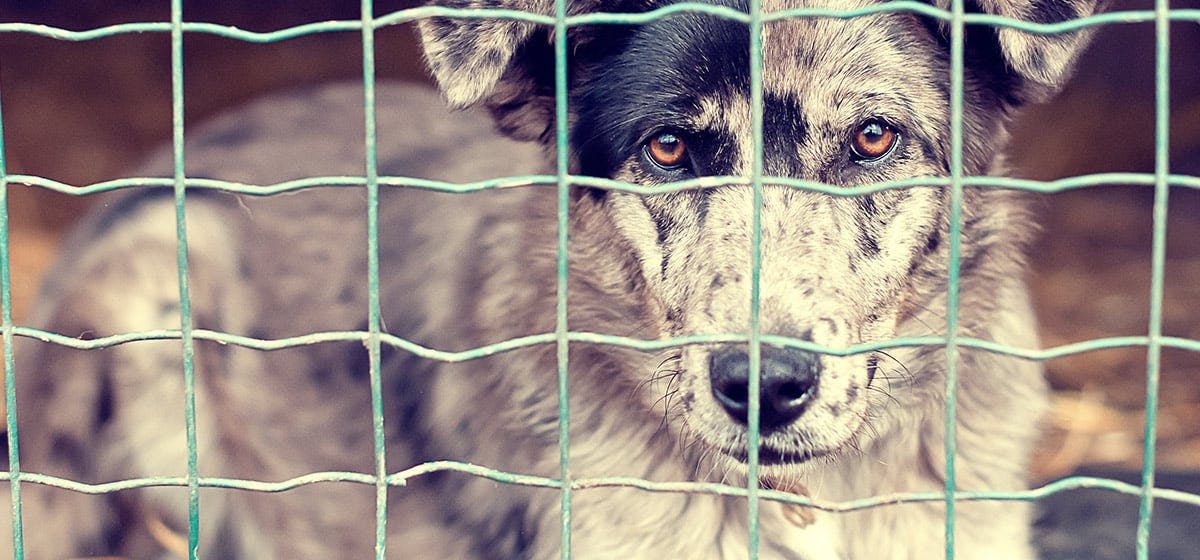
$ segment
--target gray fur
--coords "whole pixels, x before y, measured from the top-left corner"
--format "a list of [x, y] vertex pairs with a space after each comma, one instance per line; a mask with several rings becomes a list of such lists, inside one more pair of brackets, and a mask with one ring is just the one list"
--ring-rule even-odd
[[[761, 322], [763, 330], [837, 347], [898, 336], [937, 334], [945, 326], [947, 191], [930, 186], [877, 194], [870, 199], [838, 198], [766, 185], [762, 217]], [[944, 56], [908, 57], [939, 48], [911, 15], [881, 15], [844, 22], [826, 19], [772, 23], [765, 28], [764, 90], [798, 108], [804, 134], [764, 139], [793, 150], [765, 161], [767, 174], [849, 184], [947, 173], [948, 127]], [[556, 192], [542, 186], [456, 195], [384, 187], [380, 207], [381, 310], [386, 331], [437, 349], [460, 350], [555, 329]], [[707, 191], [648, 196], [571, 192], [568, 323], [572, 330], [651, 339], [698, 333], [744, 332], [749, 321], [751, 195], [746, 187], [724, 186]], [[195, 190], [188, 200], [192, 302], [197, 327], [273, 340], [317, 331], [364, 329], [367, 308], [365, 198], [359, 188], [322, 188], [266, 199]], [[196, 346], [200, 474], [272, 481], [326, 469], [373, 472], [367, 357], [358, 343], [325, 343], [267, 353], [200, 341]], [[89, 353], [24, 339], [15, 347], [23, 469], [90, 482], [185, 472], [179, 341], [137, 342]], [[944, 488], [944, 351], [927, 347], [873, 355], [880, 365], [872, 380], [866, 355], [823, 358], [819, 392], [807, 412], [791, 425], [763, 436], [763, 445], [807, 460], [762, 466], [763, 485], [834, 501]], [[570, 346], [571, 470], [574, 477], [629, 476], [658, 481], [720, 481], [745, 485], [745, 428], [717, 407], [707, 374], [711, 346], [697, 345], [655, 353], [581, 343]], [[556, 357], [553, 345], [525, 348], [462, 363], [428, 362], [389, 348], [382, 359], [389, 472], [432, 460], [459, 460], [524, 474], [558, 477]], [[71, 336], [90, 337], [179, 325], [171, 199], [135, 193], [115, 196], [73, 236], [47, 284], [32, 324]], [[188, 175], [256, 183], [363, 172], [360, 87], [332, 86], [259, 102], [189, 133]], [[389, 558], [557, 558], [559, 546], [559, 493], [456, 474], [420, 476], [389, 492]], [[367, 558], [373, 554], [373, 488], [347, 483], [315, 485], [280, 494], [203, 490], [201, 554], [223, 558]], [[574, 494], [572, 553], [579, 558], [743, 558], [747, 549], [745, 500], [618, 488], [581, 489]], [[430, 91], [382, 83], [378, 93], [381, 173], [460, 181], [543, 172], [549, 163], [542, 147], [503, 139], [477, 111], [449, 112]], [[1046, 391], [1036, 364], [962, 348], [959, 365], [957, 482], [961, 490], [1020, 490]], [[532, 74], [514, 57], [538, 37], [530, 24], [440, 18], [420, 25], [430, 65], [451, 103], [487, 106], [503, 131], [518, 138], [545, 138], [549, 112]], [[1030, 222], [1015, 193], [970, 189], [965, 193], [959, 334], [1031, 349], [1037, 339], [1021, 272]], [[26, 548], [34, 559], [113, 554], [145, 559], [162, 551], [145, 526], [156, 519], [179, 531], [186, 529], [186, 494], [180, 489], [129, 490], [98, 497], [25, 484]], [[793, 559], [928, 559], [943, 555], [944, 508], [940, 502], [885, 506], [842, 515], [819, 512], [807, 527], [777, 503], [761, 503], [761, 557]], [[999, 40], [1015, 89], [999, 93], [973, 74], [965, 118], [967, 174], [996, 172], [1008, 117], [1031, 83], [1046, 91], [1058, 85], [1085, 37], [1032, 39], [1002, 32]], [[958, 558], [1030, 559], [1027, 503], [963, 502], [956, 505]], [[835, 170], [847, 126], [879, 114], [903, 121], [913, 136], [893, 165], [855, 168], [853, 181]], [[698, 102], [688, 122], [727, 134], [733, 170], [745, 174], [750, 166], [749, 106], [744, 91], [722, 90]], [[983, 7], [1008, 16], [1064, 12], [1021, 3], [986, 1]], [[662, 180], [631, 157], [612, 176], [648, 185]], [[549, 12], [545, 3], [501, 0], [487, 4]], [[170, 168], [166, 153], [136, 174], [163, 174]], [[799, 5], [767, 0], [767, 11]], [[581, 51], [591, 30], [572, 37]], [[575, 4], [572, 13], [605, 8]], [[1091, 8], [1067, 3], [1074, 15]]]

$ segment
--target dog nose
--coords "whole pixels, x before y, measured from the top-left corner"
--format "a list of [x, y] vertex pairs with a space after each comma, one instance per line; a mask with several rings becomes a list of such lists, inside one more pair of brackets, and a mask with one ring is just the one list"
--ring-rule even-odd
[[[821, 368], [819, 356], [811, 352], [792, 348], [762, 347], [760, 363], [760, 426], [763, 433], [785, 426], [798, 418], [804, 411], [815, 392]], [[712, 391], [716, 399], [734, 419], [744, 424], [748, 423], [750, 363], [748, 353], [743, 349], [730, 348], [714, 352], [710, 357], [710, 376]]]

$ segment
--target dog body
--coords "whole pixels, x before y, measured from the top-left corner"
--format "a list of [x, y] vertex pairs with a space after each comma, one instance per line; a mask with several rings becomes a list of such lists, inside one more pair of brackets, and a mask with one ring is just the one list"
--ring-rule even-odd
[[[943, 25], [897, 12], [856, 18], [776, 21], [763, 28], [763, 173], [846, 186], [950, 173], [949, 53]], [[746, 25], [686, 12], [640, 26], [583, 26], [569, 32], [572, 171], [651, 186], [698, 176], [748, 176], [753, 160]], [[782, 187], [767, 180], [762, 191], [759, 317], [762, 332], [833, 347], [945, 331], [950, 190], [932, 185], [844, 198]], [[383, 187], [379, 213], [380, 300], [383, 330], [431, 348], [461, 350], [555, 330], [557, 191], [539, 186], [454, 195]], [[753, 191], [736, 184], [644, 196], [575, 186], [569, 194], [568, 328], [645, 339], [748, 331], [751, 318]], [[833, 502], [944, 488], [945, 351], [936, 345], [835, 358], [784, 345], [763, 344], [760, 469], [763, 486]], [[193, 189], [187, 199], [191, 311], [197, 328], [265, 339], [368, 328], [366, 201], [358, 187], [330, 187], [264, 199]], [[743, 344], [702, 344], [651, 352], [572, 342], [569, 356], [570, 474], [575, 479], [621, 475], [651, 480], [746, 483], [749, 356]], [[273, 481], [318, 471], [374, 472], [367, 352], [359, 342], [326, 342], [268, 352], [199, 339], [195, 357], [199, 470], [203, 476]], [[187, 472], [179, 340], [136, 342], [88, 352], [28, 339], [16, 348], [23, 469], [90, 482]], [[425, 360], [385, 344], [381, 363], [388, 472], [439, 459], [464, 461], [515, 473], [560, 477], [555, 345], [535, 345], [458, 363]], [[77, 232], [48, 284], [34, 324], [70, 336], [94, 336], [179, 327], [173, 203], [165, 191], [118, 195]], [[552, 558], [560, 555], [560, 492], [453, 473], [432, 473], [389, 490], [388, 552], [398, 558]], [[188, 175], [260, 184], [313, 176], [363, 173], [361, 89], [341, 86], [264, 101], [194, 131], [186, 150]], [[457, 105], [482, 105], [507, 136], [550, 146], [554, 128], [550, 30], [515, 21], [433, 18], [420, 24], [430, 64], [446, 97]], [[202, 489], [200, 547], [205, 556], [251, 558], [360, 558], [373, 551], [374, 487], [328, 482], [276, 494]], [[617, 486], [579, 489], [572, 496], [572, 552], [579, 558], [739, 558], [747, 555], [747, 500], [704, 494], [652, 492]], [[380, 174], [462, 181], [546, 172], [554, 151], [500, 137], [480, 112], [449, 112], [429, 91], [382, 84], [378, 93]], [[957, 485], [962, 490], [1018, 490], [1045, 397], [1037, 365], [963, 347], [958, 362]], [[970, 188], [964, 192], [957, 333], [1023, 348], [1037, 345], [1021, 274], [1029, 222], [1015, 193]], [[968, 34], [963, 163], [967, 175], [994, 173], [1012, 110], [1057, 88], [1085, 35], [1035, 37], [979, 27]], [[141, 489], [94, 496], [25, 483], [26, 548], [37, 558], [106, 553], [149, 558], [164, 546], [147, 525], [186, 530], [186, 492], [179, 488]], [[884, 506], [799, 520], [789, 507], [763, 500], [759, 516], [762, 558], [934, 558], [944, 554], [944, 503], [937, 501]], [[956, 504], [958, 558], [1031, 558], [1028, 504], [984, 501]], [[1090, 14], [1093, 5], [981, 1], [980, 11], [1046, 21]], [[644, 11], [657, 5], [574, 2], [571, 12]], [[549, 4], [501, 1], [505, 6], [549, 14]], [[170, 166], [166, 155], [140, 173], [161, 176]], [[806, 6], [770, 1], [766, 12]], [[869, 3], [834, 2], [839, 10]]]

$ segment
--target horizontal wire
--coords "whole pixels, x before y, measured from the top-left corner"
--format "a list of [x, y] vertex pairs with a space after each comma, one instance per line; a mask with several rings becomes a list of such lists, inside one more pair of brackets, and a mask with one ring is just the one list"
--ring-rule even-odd
[[[1097, 489], [1137, 496], [1144, 490], [1139, 486], [1103, 477], [1073, 476], [1056, 480], [1033, 489], [1009, 491], [958, 491], [955, 498], [960, 501], [1035, 501], [1051, 495], [1078, 489]], [[402, 488], [409, 480], [434, 473], [457, 472], [509, 484], [555, 489], [563, 487], [561, 481], [553, 478], [508, 472], [459, 461], [431, 461], [391, 474], [387, 478], [387, 485]], [[276, 482], [222, 477], [199, 477], [199, 487], [274, 493], [285, 492], [301, 487], [324, 483], [354, 483], [374, 486], [377, 477], [368, 473], [343, 471], [325, 471], [306, 474]], [[762, 489], [760, 495], [761, 499], [813, 508], [829, 512], [846, 512], [904, 503], [942, 501], [945, 493], [932, 491], [892, 493], [845, 501], [820, 500], [805, 496], [776, 490]], [[621, 487], [639, 489], [651, 492], [682, 493], [745, 497], [748, 488], [717, 483], [691, 482], [660, 482], [632, 477], [613, 476], [576, 479], [571, 485], [574, 490]], [[133, 478], [94, 484], [39, 473], [21, 472], [21, 482], [53, 487], [86, 494], [103, 494], [152, 487], [187, 487], [188, 481], [185, 476], [164, 476]], [[1191, 505], [1200, 506], [1200, 494], [1155, 486], [1152, 492], [1153, 498]], [[10, 481], [10, 472], [0, 472], [0, 481]]]
[[[1154, 10], [1128, 10], [1102, 13], [1055, 23], [1039, 23], [990, 14], [966, 14], [963, 19], [966, 24], [1010, 28], [1033, 34], [1046, 35], [1066, 33], [1099, 26], [1150, 22], [1155, 20]], [[254, 43], [269, 43], [323, 33], [361, 31], [364, 25], [361, 20], [333, 20], [311, 23], [265, 32], [250, 31], [233, 26], [206, 22], [182, 22], [183, 33], [205, 34]], [[423, 6], [396, 11], [373, 19], [369, 24], [376, 29], [434, 17], [449, 17], [463, 19], [503, 19], [552, 26], [556, 22], [552, 16], [510, 9], [451, 8], [440, 6]], [[682, 12], [706, 14], [749, 24], [749, 14], [728, 7], [690, 2], [684, 2], [641, 13], [589, 13], [566, 17], [567, 26], [610, 24], [615, 25], [637, 25]], [[19, 22], [0, 23], [0, 33], [25, 34], [66, 41], [86, 41], [126, 34], [167, 33], [171, 32], [171, 22], [155, 22], [124, 23], [77, 31], [48, 25]], [[914, 0], [896, 0], [852, 10], [842, 10], [822, 8], [800, 8], [769, 13], [763, 16], [763, 22], [797, 18], [830, 18], [847, 19], [882, 13], [916, 13], [944, 21], [950, 21], [950, 11]], [[1168, 16], [1171, 21], [1200, 22], [1200, 9], [1172, 9]]]
[[[1150, 345], [1150, 336], [1119, 336], [1085, 340], [1044, 349], [1026, 349], [988, 340], [960, 336], [958, 345], [998, 354], [1036, 361], [1043, 361], [1093, 351]], [[381, 333], [382, 343], [423, 358], [446, 362], [463, 362], [528, 347], [555, 342], [555, 333], [543, 333], [514, 338], [462, 351], [446, 351], [433, 348], [387, 333]], [[366, 331], [330, 331], [277, 339], [263, 339], [204, 329], [194, 329], [193, 335], [195, 339], [265, 351], [272, 351], [321, 343], [354, 341], [365, 342], [370, 334]], [[571, 331], [567, 333], [568, 341], [630, 348], [643, 351], [655, 351], [700, 344], [748, 343], [748, 336], [742, 333], [696, 335], [649, 340], [590, 332]], [[160, 329], [125, 333], [89, 339], [81, 339], [35, 328], [18, 326], [13, 329], [14, 335], [81, 350], [106, 348], [135, 342], [181, 339], [181, 332], [177, 329]], [[903, 337], [857, 344], [841, 348], [824, 346], [813, 342], [776, 335], [764, 334], [761, 339], [764, 344], [779, 347], [800, 349], [821, 354], [841, 357], [894, 348], [945, 345], [945, 336]], [[1200, 352], [1200, 340], [1163, 335], [1159, 340], [1163, 347]]]
[[[1151, 173], [1116, 172], [1083, 175], [1054, 180], [1040, 180], [987, 176], [963, 177], [964, 187], [992, 188], [1048, 194], [1096, 186], [1154, 186], [1155, 176]], [[253, 184], [202, 178], [187, 177], [185, 184], [190, 189], [216, 190], [254, 196], [266, 196], [314, 188], [360, 187], [366, 184], [365, 178], [358, 176], [316, 176], [268, 184]], [[490, 190], [538, 186], [555, 186], [557, 180], [555, 175], [525, 175], [459, 183], [398, 176], [381, 176], [378, 183], [383, 186], [451, 193], [467, 193]], [[925, 187], [947, 187], [950, 181], [948, 177], [918, 177], [849, 187], [786, 177], [764, 177], [764, 184], [841, 197], [854, 197], [890, 190]], [[649, 186], [596, 177], [570, 175], [567, 180], [574, 185], [646, 195], [731, 186], [749, 186], [750, 178], [742, 176], [709, 176]], [[82, 185], [74, 185], [35, 175], [14, 174], [8, 176], [8, 183], [43, 188], [69, 195], [81, 196], [131, 188], [168, 188], [174, 186], [171, 178], [141, 177], [124, 178]], [[1167, 177], [1168, 184], [1175, 187], [1200, 189], [1200, 176], [1174, 174]]]

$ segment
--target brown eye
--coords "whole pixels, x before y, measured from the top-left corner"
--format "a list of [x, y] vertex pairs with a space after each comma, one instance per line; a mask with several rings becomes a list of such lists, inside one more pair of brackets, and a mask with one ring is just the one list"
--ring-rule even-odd
[[660, 133], [650, 139], [646, 146], [646, 153], [655, 164], [666, 169], [674, 169], [682, 166], [685, 162], [687, 155], [686, 145], [682, 138], [670, 133]]
[[891, 152], [897, 141], [898, 134], [890, 125], [878, 119], [871, 119], [859, 126], [851, 142], [851, 149], [857, 161], [871, 161], [879, 159]]

